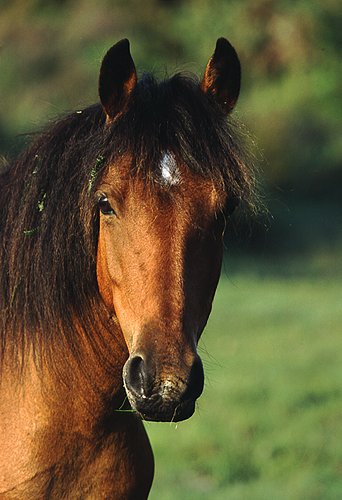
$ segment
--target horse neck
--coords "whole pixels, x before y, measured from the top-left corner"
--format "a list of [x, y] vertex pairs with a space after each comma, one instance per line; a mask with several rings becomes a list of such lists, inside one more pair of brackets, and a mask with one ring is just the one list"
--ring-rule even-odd
[[105, 434], [109, 435], [114, 425], [112, 421], [115, 416], [115, 407], [119, 407], [124, 400], [122, 385], [122, 368], [127, 356], [126, 351], [115, 342], [115, 336], [120, 337], [118, 330], [110, 332], [98, 325], [98, 332], [103, 338], [102, 346], [108, 341], [108, 351], [106, 355], [107, 367], [98, 359], [98, 355], [81, 334], [76, 323], [75, 328], [78, 332], [81, 346], [79, 360], [56, 348], [56, 365], [52, 371], [42, 362], [38, 369], [31, 353], [27, 356], [24, 368], [20, 375], [6, 357], [2, 366], [0, 384], [0, 427], [2, 438], [0, 449], [0, 493], [13, 484], [19, 484], [26, 474], [33, 477], [41, 468], [54, 467], [59, 461], [71, 460], [64, 455], [75, 453], [82, 436], [86, 442], [99, 441]]

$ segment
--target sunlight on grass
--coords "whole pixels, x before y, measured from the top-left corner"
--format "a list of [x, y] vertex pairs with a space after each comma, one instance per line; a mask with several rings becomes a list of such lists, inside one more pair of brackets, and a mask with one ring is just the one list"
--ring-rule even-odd
[[341, 305], [342, 279], [309, 276], [281, 278], [271, 274], [260, 275], [249, 273], [222, 278], [215, 301], [214, 310], [200, 345], [200, 351], [206, 371], [206, 387], [194, 417], [176, 426], [168, 424], [150, 424], [146, 426], [154, 449], [156, 461], [156, 475], [150, 499], [209, 499], [274, 500], [330, 499], [342, 497], [342, 358], [342, 310]]

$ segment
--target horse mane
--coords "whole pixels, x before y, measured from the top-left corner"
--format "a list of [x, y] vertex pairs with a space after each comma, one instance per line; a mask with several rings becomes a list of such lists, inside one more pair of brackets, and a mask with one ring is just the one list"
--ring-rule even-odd
[[0, 326], [1, 357], [7, 349], [23, 360], [30, 348], [38, 360], [58, 343], [78, 355], [78, 339], [74, 324], [76, 318], [89, 340], [96, 338], [94, 327], [94, 317], [102, 318], [105, 313], [99, 296], [96, 278], [96, 254], [98, 231], [98, 216], [94, 194], [97, 183], [108, 166], [120, 156], [128, 153], [132, 159], [131, 171], [134, 176], [138, 171], [151, 185], [156, 177], [161, 156], [166, 151], [172, 152], [176, 158], [194, 172], [223, 184], [229, 194], [250, 206], [254, 206], [255, 183], [253, 174], [245, 159], [236, 136], [237, 130], [231, 119], [227, 119], [212, 99], [201, 92], [198, 81], [192, 77], [178, 74], [159, 83], [150, 75], [143, 76], [134, 91], [128, 111], [109, 125], [105, 126], [105, 115], [99, 104], [74, 112], [50, 125], [35, 138], [31, 146], [0, 175]]

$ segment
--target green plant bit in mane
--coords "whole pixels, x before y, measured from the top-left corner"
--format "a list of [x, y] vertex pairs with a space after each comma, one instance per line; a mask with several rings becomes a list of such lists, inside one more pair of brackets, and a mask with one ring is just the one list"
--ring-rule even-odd
[[95, 183], [98, 171], [104, 162], [104, 158], [103, 156], [99, 156], [96, 160], [96, 162], [95, 166], [91, 169], [90, 174], [88, 189], [88, 193], [90, 193]]
[[25, 236], [32, 236], [38, 229], [37, 227], [32, 229], [26, 230], [23, 231], [23, 232]]
[[44, 210], [44, 201], [46, 198], [46, 193], [44, 193], [41, 199], [41, 200], [38, 201], [37, 206], [38, 211], [41, 212]]

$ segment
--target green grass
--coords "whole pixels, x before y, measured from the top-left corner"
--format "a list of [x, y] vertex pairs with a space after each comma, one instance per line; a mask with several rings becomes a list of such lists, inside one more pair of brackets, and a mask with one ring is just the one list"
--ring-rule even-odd
[[312, 272], [317, 266], [317, 259], [301, 264], [302, 273], [285, 273], [267, 272], [267, 266], [246, 266], [246, 273], [233, 273], [231, 279], [223, 276], [217, 294], [212, 315], [200, 345], [200, 350], [206, 373], [206, 388], [198, 403], [196, 414], [188, 421], [177, 424], [146, 424], [155, 454], [156, 474], [150, 498], [154, 500], [174, 499], [293, 500], [342, 498], [342, 281], [340, 273]]

